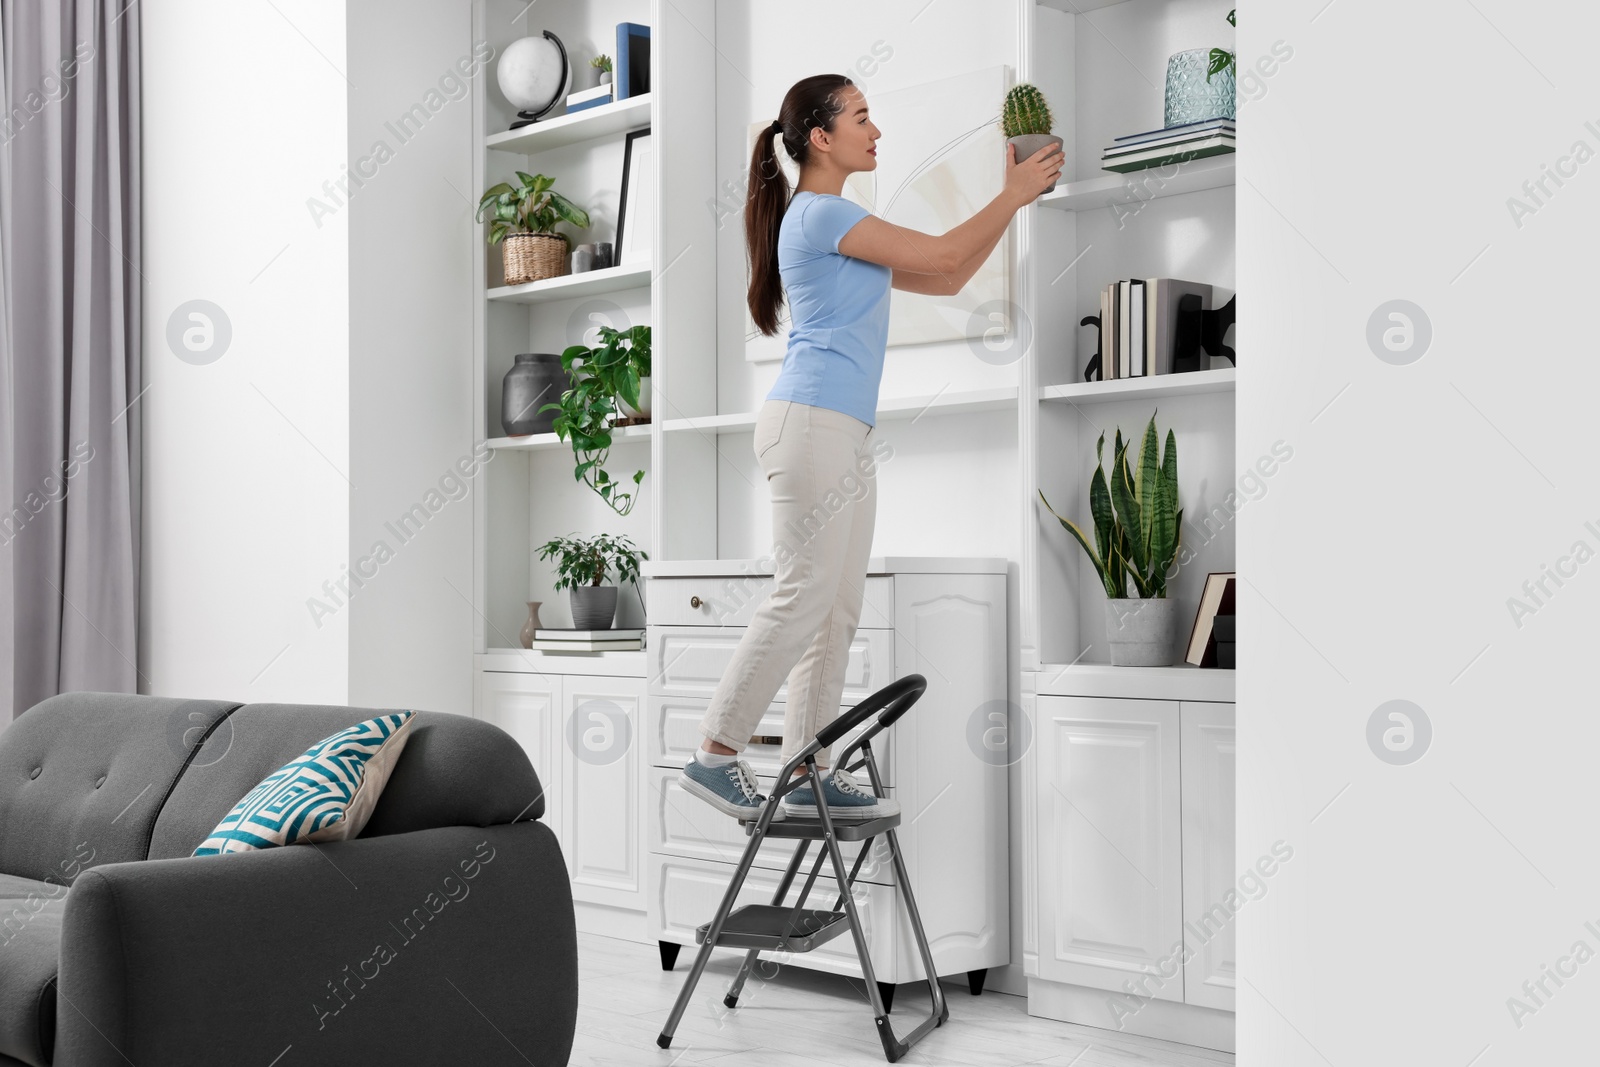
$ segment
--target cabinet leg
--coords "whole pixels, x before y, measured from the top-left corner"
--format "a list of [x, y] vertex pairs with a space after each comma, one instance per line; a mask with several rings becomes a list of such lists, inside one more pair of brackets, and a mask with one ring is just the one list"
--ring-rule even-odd
[[967, 972], [967, 976], [969, 985], [969, 990], [972, 996], [976, 996], [981, 995], [986, 977], [987, 969], [978, 969]]
[[894, 984], [879, 981], [877, 984], [884, 1008], [886, 1014], [892, 1012], [892, 1003], [896, 987]]
[[661, 963], [663, 971], [672, 971], [681, 947], [678, 943], [663, 941], [658, 941]]

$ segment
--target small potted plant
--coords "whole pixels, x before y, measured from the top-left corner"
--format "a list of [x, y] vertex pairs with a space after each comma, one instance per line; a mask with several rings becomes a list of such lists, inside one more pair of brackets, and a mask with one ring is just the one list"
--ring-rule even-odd
[[610, 57], [604, 53], [591, 58], [590, 65], [599, 69], [598, 84], [609, 84], [612, 80], [613, 63]]
[[558, 537], [546, 542], [538, 552], [541, 560], [557, 557], [556, 591], [567, 587], [574, 628], [585, 630], [611, 629], [616, 612], [618, 585], [602, 585], [608, 571], [615, 571], [619, 582], [628, 581], [637, 583], [640, 559], [648, 559], [648, 554], [632, 545], [628, 538], [603, 534], [592, 538]]
[[[1182, 511], [1178, 506], [1177, 449], [1174, 433], [1169, 429], [1163, 454], [1158, 455], [1158, 437], [1153, 416], [1145, 431], [1136, 469], [1130, 467], [1128, 453], [1131, 440], [1125, 444], [1119, 429], [1116, 433], [1113, 464], [1109, 480], [1103, 467], [1104, 432], [1097, 441], [1097, 467], [1090, 486], [1090, 506], [1096, 532], [1092, 542], [1077, 525], [1055, 513], [1040, 491], [1044, 504], [1086, 552], [1107, 594], [1107, 633], [1113, 666], [1165, 666], [1173, 663], [1177, 602], [1167, 597], [1167, 580], [1178, 552], [1181, 536]], [[1135, 594], [1130, 597], [1127, 588], [1131, 580]]]
[[[610, 327], [599, 327], [601, 344], [593, 349], [583, 344], [571, 345], [561, 354], [561, 363], [574, 385], [562, 392], [559, 402], [543, 405], [538, 411], [557, 410], [552, 429], [563, 440], [571, 440], [576, 461], [575, 479], [583, 480], [620, 515], [627, 515], [636, 501], [632, 492], [619, 492], [622, 483], [613, 480], [604, 467], [612, 441], [612, 429], [620, 400], [624, 411], [649, 415], [649, 378], [651, 370], [651, 326], [639, 325], [620, 331]], [[641, 483], [645, 472], [638, 469], [632, 479], [635, 486]]]
[[480, 200], [476, 216], [479, 221], [492, 219], [487, 240], [491, 245], [503, 242], [505, 284], [515, 285], [565, 274], [570, 241], [566, 235], [554, 231], [555, 224], [564, 221], [580, 228], [589, 228], [590, 220], [588, 214], [552, 188], [555, 178], [517, 171], [518, 184], [500, 183], [488, 189]]
[[[1019, 162], [1031, 156], [1048, 144], [1063, 145], [1063, 138], [1051, 133], [1053, 122], [1050, 110], [1041, 91], [1033, 84], [1023, 83], [1011, 88], [1005, 97], [1000, 125], [1008, 143], [1015, 146], [1015, 160]], [[1057, 179], [1043, 192], [1055, 189]]]

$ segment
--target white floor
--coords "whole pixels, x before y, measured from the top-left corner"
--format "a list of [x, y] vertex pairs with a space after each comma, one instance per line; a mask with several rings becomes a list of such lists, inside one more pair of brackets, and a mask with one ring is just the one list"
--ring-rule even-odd
[[[817, 1063], [853, 1067], [886, 1064], [876, 1033], [862, 982], [790, 966], [756, 972], [747, 984], [737, 1009], [727, 1010], [721, 1001], [742, 957], [737, 951], [714, 952], [669, 1050], [659, 1049], [655, 1042], [692, 963], [694, 948], [684, 947], [672, 972], [661, 971], [657, 947], [587, 934], [579, 934], [580, 991], [576, 1038], [570, 1063], [576, 1067], [622, 1067], [628, 1065], [712, 1064], [718, 1067], [814, 1067]], [[975, 1067], [1232, 1067], [1233, 1055], [1028, 1016], [1025, 998], [987, 991], [974, 999], [963, 981], [943, 983], [950, 1018], [915, 1045], [901, 1063]], [[897, 989], [890, 1018], [901, 1036], [930, 1011], [928, 990], [904, 984]]]

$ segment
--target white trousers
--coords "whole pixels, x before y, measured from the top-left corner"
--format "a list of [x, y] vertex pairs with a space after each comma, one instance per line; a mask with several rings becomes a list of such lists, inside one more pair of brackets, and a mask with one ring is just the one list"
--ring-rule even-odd
[[[758, 606], [715, 691], [700, 728], [706, 737], [742, 752], [787, 675], [782, 758], [788, 761], [839, 715], [849, 648], [859, 620], [874, 529], [877, 495], [875, 458], [870, 452], [872, 426], [844, 412], [787, 400], [767, 399], [758, 414], [753, 437], [753, 450], [768, 479], [773, 511], [775, 585], [770, 596]], [[818, 765], [830, 765], [831, 747], [816, 754]]]

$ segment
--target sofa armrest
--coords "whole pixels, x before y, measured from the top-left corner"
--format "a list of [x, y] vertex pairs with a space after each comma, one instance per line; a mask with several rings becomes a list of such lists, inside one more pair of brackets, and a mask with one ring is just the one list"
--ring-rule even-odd
[[64, 907], [55, 1067], [125, 1067], [129, 1063], [163, 1065], [393, 1063], [566, 1064], [575, 1029], [578, 979], [574, 914], [566, 866], [553, 833], [540, 821], [480, 828], [451, 827], [323, 845], [299, 845], [233, 855], [120, 863], [89, 869], [78, 877]]

